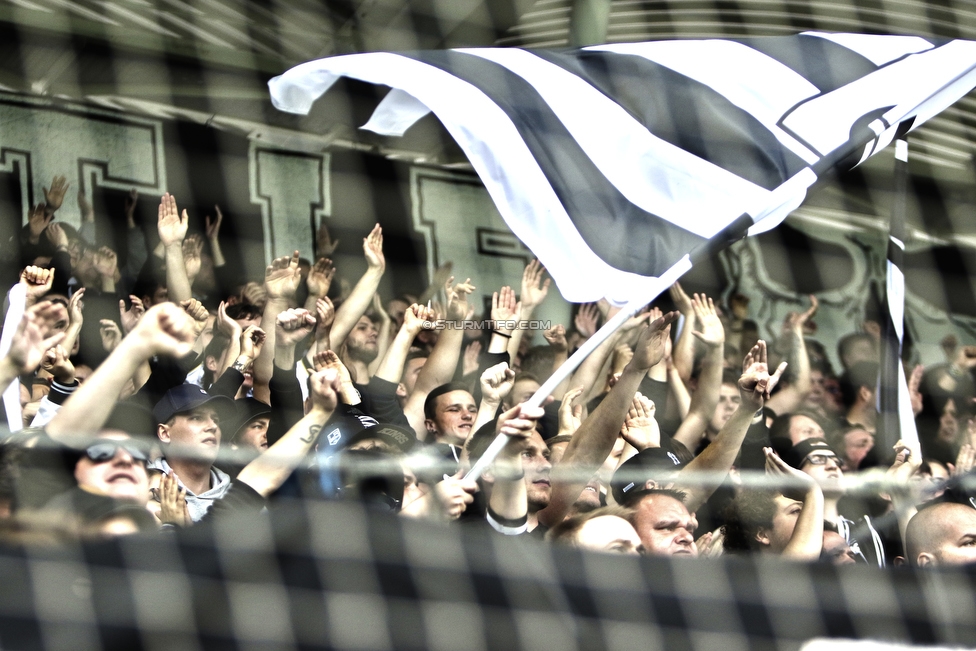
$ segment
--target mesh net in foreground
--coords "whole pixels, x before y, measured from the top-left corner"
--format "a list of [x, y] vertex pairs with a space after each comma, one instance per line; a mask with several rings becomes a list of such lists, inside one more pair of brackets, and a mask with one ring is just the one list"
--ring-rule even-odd
[[281, 506], [265, 516], [233, 517], [169, 536], [129, 537], [104, 542], [0, 549], [0, 646], [7, 649], [315, 649], [589, 649], [791, 649], [813, 638], [851, 638], [956, 646], [976, 642], [976, 573], [972, 569], [916, 571], [792, 564], [758, 558], [687, 561], [602, 555], [494, 535], [478, 526], [438, 526], [365, 511], [349, 503], [307, 502]]

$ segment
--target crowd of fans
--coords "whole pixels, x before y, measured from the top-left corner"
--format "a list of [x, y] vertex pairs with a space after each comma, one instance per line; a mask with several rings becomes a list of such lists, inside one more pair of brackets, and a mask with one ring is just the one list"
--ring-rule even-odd
[[[221, 248], [221, 213], [206, 218], [203, 235], [188, 235], [189, 217], [167, 193], [160, 200], [155, 238], [147, 238], [134, 222], [135, 190], [127, 206], [125, 263], [108, 247], [95, 248], [94, 214], [80, 193], [81, 229], [54, 220], [69, 188], [64, 178], [56, 178], [18, 237], [24, 271], [7, 296], [0, 361], [6, 420], [11, 431], [0, 452], [0, 539], [36, 544], [204, 526], [232, 511], [260, 512], [290, 498], [356, 500], [397, 517], [425, 518], [605, 552], [664, 555], [770, 554], [804, 562], [927, 565], [976, 561], [976, 504], [966, 480], [976, 460], [974, 411], [976, 348], [945, 340], [946, 363], [910, 372], [909, 390], [921, 444], [910, 435], [889, 450], [876, 443], [879, 332], [871, 323], [835, 342], [841, 367], [834, 369], [812, 323], [818, 301], [811, 295], [809, 310], [789, 315], [774, 342], [760, 340], [745, 297], [735, 296], [726, 307], [674, 285], [669, 293], [674, 312], [648, 307], [599, 345], [539, 408], [525, 402], [616, 309], [603, 302], [575, 308], [572, 322], [544, 331], [545, 344], [529, 346], [532, 333], [508, 326], [531, 319], [551, 285], [538, 261], [527, 265], [518, 290], [505, 286], [492, 293], [490, 314], [474, 314], [472, 280], [456, 282], [445, 265], [422, 296], [382, 297], [377, 293], [386, 268], [382, 230], [377, 224], [362, 241], [367, 271], [358, 279], [343, 278], [329, 258], [336, 246], [324, 228], [317, 235], [313, 261], [295, 254], [274, 260], [261, 283], [229, 278]], [[500, 434], [505, 444], [476, 480], [465, 474]], [[462, 327], [476, 318], [495, 321], [492, 331]]]

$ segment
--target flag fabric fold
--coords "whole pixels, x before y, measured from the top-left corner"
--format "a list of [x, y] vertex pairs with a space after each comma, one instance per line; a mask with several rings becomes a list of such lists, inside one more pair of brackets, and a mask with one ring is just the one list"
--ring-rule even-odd
[[976, 42], [902, 36], [808, 33], [788, 37], [666, 41], [604, 45], [561, 51], [485, 48], [397, 53], [378, 52], [338, 56], [304, 63], [269, 81], [273, 104], [281, 110], [302, 114], [342, 76], [392, 88], [364, 128], [397, 137], [430, 111], [438, 118], [466, 154], [509, 227], [543, 262], [567, 300], [581, 302], [607, 297], [621, 304], [659, 288], [661, 276], [736, 238], [773, 228], [803, 201], [810, 186], [829, 169], [859, 164], [882, 149], [897, 135], [912, 130], [976, 87]]

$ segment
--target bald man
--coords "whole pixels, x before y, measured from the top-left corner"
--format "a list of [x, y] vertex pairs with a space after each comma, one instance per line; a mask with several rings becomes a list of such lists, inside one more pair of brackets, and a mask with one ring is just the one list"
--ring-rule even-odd
[[906, 534], [906, 546], [909, 563], [916, 566], [939, 565], [956, 565], [976, 563], [976, 509], [964, 504], [945, 502], [930, 506], [919, 511], [908, 523]]

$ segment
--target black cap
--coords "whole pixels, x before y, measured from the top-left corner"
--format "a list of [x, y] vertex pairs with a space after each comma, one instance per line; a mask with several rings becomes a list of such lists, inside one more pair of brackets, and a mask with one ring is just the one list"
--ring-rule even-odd
[[223, 396], [215, 396], [208, 393], [198, 385], [190, 384], [183, 384], [169, 390], [153, 409], [153, 415], [157, 424], [165, 423], [178, 414], [190, 411], [205, 405], [210, 405], [218, 411], [221, 421], [226, 422], [235, 422], [237, 412], [233, 400]]
[[251, 397], [247, 397], [243, 399], [234, 401], [237, 411], [238, 419], [233, 425], [233, 431], [228, 440], [233, 441], [249, 423], [258, 418], [270, 416], [271, 412], [271, 407], [267, 404]]
[[773, 440], [773, 447], [782, 459], [789, 465], [794, 468], [800, 469], [806, 459], [812, 452], [821, 451], [825, 451], [837, 456], [835, 452], [825, 439], [821, 438], [815, 438], [805, 439], [794, 445], [790, 445], [791, 441], [787, 439], [778, 438]]
[[[647, 480], [654, 480], [661, 483], [673, 481], [674, 477], [683, 465], [680, 460], [673, 452], [659, 448], [647, 448], [629, 459], [618, 468], [611, 481], [611, 490], [615, 500], [619, 504], [623, 504], [635, 494], [643, 489]], [[635, 476], [644, 478], [637, 481], [633, 480]]]
[[355, 433], [347, 440], [342, 442], [343, 449], [366, 439], [379, 439], [391, 447], [404, 453], [409, 453], [418, 442], [414, 431], [405, 427], [389, 423], [381, 423], [364, 428]]

